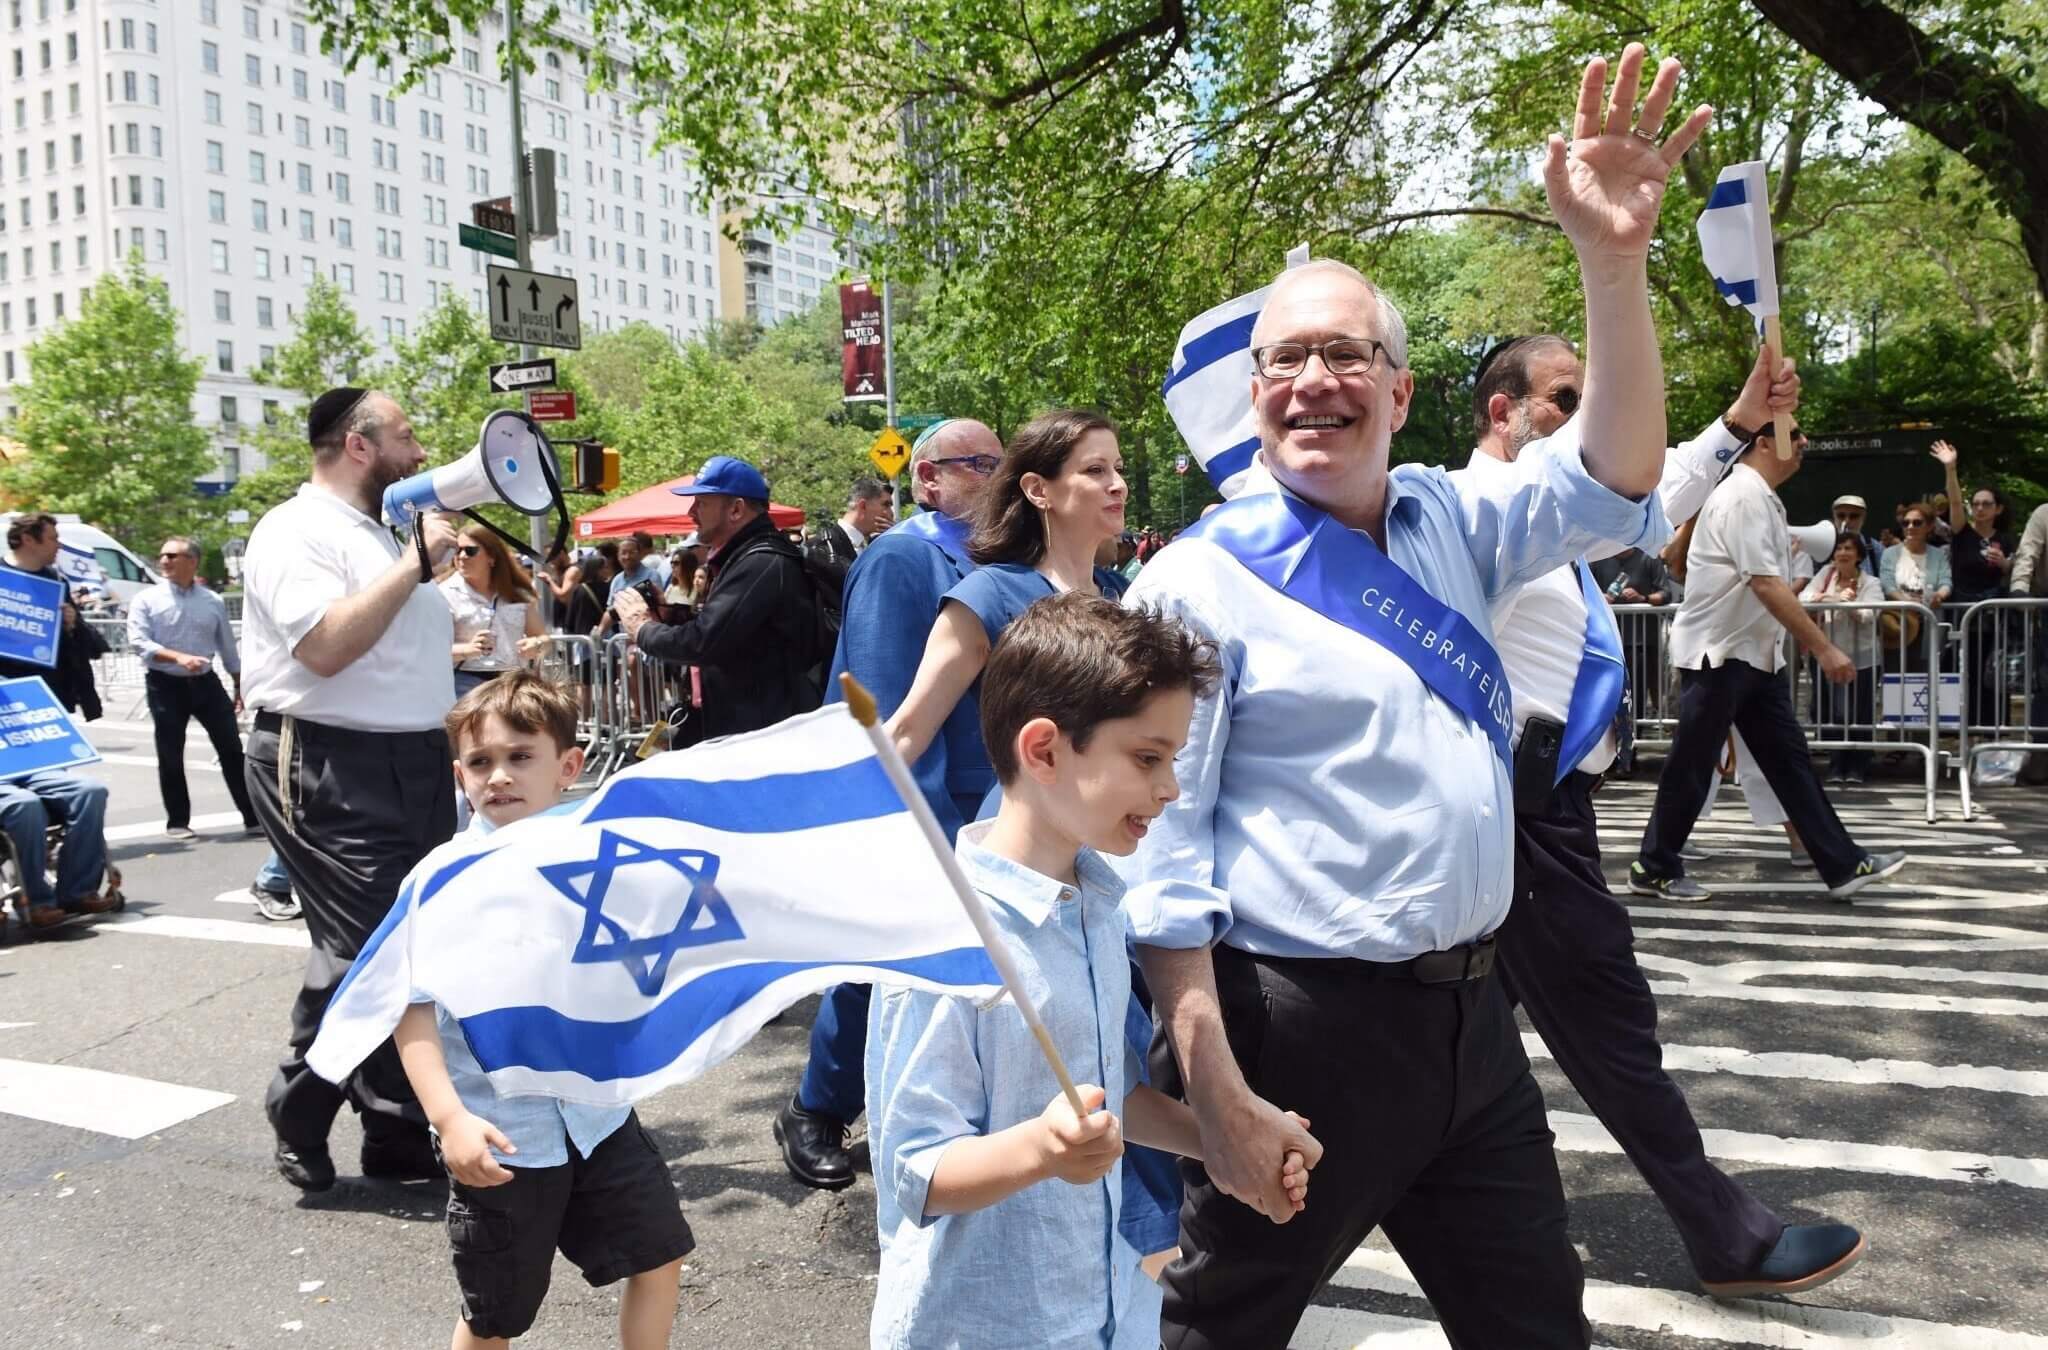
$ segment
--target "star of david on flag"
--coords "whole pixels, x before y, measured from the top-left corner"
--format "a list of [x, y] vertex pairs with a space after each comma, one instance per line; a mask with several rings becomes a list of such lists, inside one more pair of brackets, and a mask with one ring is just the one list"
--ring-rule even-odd
[[992, 958], [860, 725], [838, 704], [764, 730], [658, 756], [612, 777], [587, 798], [492, 832], [482, 824], [435, 850], [409, 875], [394, 906], [338, 988], [306, 1059], [315, 1072], [337, 1083], [389, 1036], [409, 1003], [432, 1000], [450, 1014], [499, 1093], [543, 1093], [595, 1105], [625, 1105], [700, 1074], [740, 1048], [765, 1022], [802, 997], [841, 982], [898, 983], [985, 1000], [1003, 987]]

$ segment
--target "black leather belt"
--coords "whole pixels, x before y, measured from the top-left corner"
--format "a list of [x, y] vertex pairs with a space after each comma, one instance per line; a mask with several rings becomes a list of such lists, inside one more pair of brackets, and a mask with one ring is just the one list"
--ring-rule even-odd
[[1494, 967], [1496, 952], [1495, 941], [1489, 937], [1478, 942], [1450, 950], [1429, 953], [1401, 962], [1387, 963], [1361, 962], [1374, 978], [1405, 979], [1432, 985], [1467, 983], [1488, 977]]
[[[388, 742], [398, 744], [417, 742], [422, 738], [432, 738], [445, 744], [445, 732], [439, 727], [407, 732], [385, 732], [339, 727], [298, 718], [293, 718], [294, 735], [309, 743], [354, 742], [372, 744]], [[259, 709], [254, 713], [253, 730], [279, 735], [283, 728], [284, 716], [275, 712]]]

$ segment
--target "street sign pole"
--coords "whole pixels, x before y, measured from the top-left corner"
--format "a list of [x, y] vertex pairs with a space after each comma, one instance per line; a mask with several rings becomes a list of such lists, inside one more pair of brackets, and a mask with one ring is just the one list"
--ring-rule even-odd
[[[885, 423], [892, 431], [896, 425], [896, 392], [894, 386], [893, 359], [893, 321], [890, 280], [885, 270], [882, 289], [885, 378]], [[892, 477], [892, 515], [898, 518], [902, 517], [904, 505], [904, 489], [902, 475]], [[890, 233], [889, 216], [886, 207], [884, 213], [885, 239]]]
[[[511, 110], [512, 169], [517, 210], [514, 234], [517, 266], [524, 271], [532, 270], [530, 224], [533, 217], [532, 189], [527, 172], [521, 89], [521, 63], [517, 55], [520, 14], [523, 0], [506, 0], [506, 42]], [[550, 541], [547, 522], [544, 516], [529, 517], [529, 542], [537, 555], [542, 553]], [[533, 360], [537, 354], [537, 347], [523, 342], [519, 351], [523, 360]], [[522, 396], [522, 405], [531, 416], [531, 397]]]

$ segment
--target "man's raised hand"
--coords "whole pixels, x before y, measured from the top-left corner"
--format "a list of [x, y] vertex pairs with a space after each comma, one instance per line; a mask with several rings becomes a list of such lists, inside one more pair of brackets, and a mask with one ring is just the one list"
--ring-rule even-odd
[[1582, 259], [1628, 260], [1646, 258], [1670, 169], [1699, 138], [1711, 119], [1712, 109], [1704, 105], [1694, 110], [1677, 131], [1660, 143], [1657, 138], [1677, 90], [1681, 63], [1669, 57], [1660, 64], [1638, 116], [1635, 104], [1646, 49], [1632, 42], [1625, 50], [1617, 68], [1611, 101], [1605, 102], [1607, 61], [1596, 57], [1584, 70], [1570, 142], [1554, 134], [1550, 139], [1542, 177], [1551, 210]]

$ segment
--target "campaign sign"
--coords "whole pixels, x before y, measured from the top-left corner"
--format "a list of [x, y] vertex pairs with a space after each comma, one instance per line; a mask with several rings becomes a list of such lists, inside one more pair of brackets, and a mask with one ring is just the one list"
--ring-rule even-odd
[[10, 780], [36, 772], [98, 761], [100, 756], [73, 723], [70, 716], [39, 676], [0, 681], [0, 780]]
[[61, 629], [61, 607], [65, 585], [50, 578], [0, 567], [0, 657], [54, 668]]

